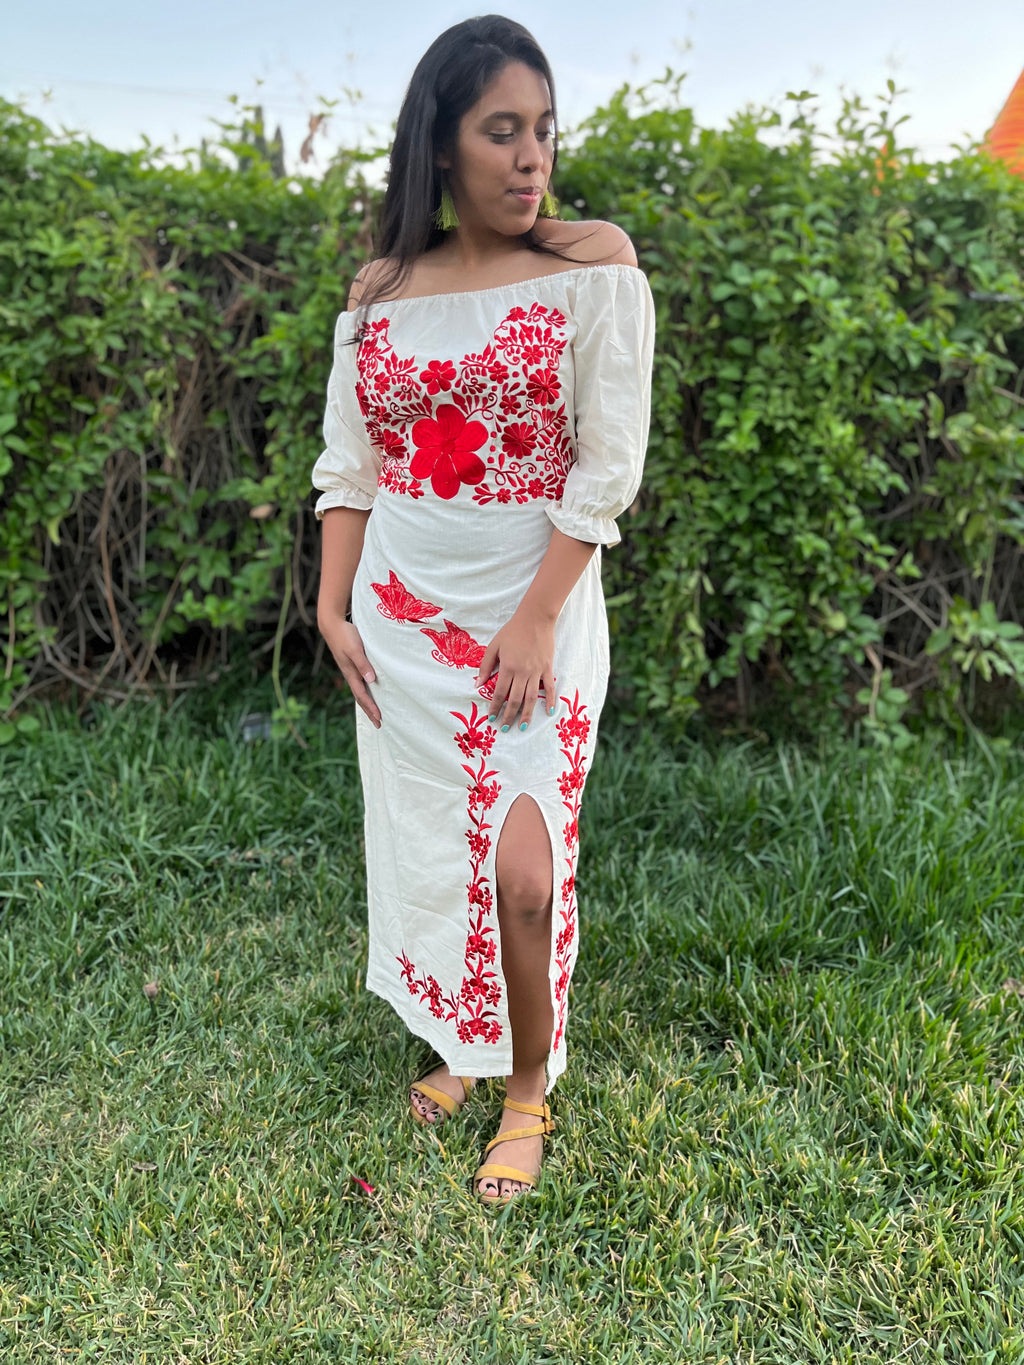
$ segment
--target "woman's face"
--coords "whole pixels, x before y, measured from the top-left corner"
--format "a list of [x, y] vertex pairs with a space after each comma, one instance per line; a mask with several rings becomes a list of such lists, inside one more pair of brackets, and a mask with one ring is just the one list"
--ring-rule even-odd
[[532, 227], [552, 169], [555, 134], [550, 92], [542, 75], [521, 62], [509, 62], [485, 89], [481, 98], [461, 119], [452, 158], [439, 158], [439, 164], [449, 171], [452, 195], [461, 227], [471, 230], [487, 229], [505, 235], [520, 235]]

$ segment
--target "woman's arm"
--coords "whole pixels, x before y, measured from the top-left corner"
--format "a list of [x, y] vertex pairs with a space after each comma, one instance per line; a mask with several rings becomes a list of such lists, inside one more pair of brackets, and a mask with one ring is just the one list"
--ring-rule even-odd
[[556, 697], [553, 664], [555, 625], [560, 611], [593, 555], [597, 545], [572, 538], [553, 527], [551, 540], [539, 567], [518, 609], [490, 641], [479, 669], [476, 685], [482, 684], [498, 666], [499, 671], [493, 697], [488, 710], [488, 718], [496, 721], [501, 714], [502, 728], [510, 728], [518, 715], [520, 728], [525, 728], [531, 720], [539, 689], [543, 685], [550, 715], [555, 711]]
[[317, 611], [318, 627], [358, 704], [376, 727], [380, 727], [380, 712], [366, 685], [375, 681], [375, 674], [365, 655], [361, 639], [355, 626], [346, 619], [354, 577], [361, 556], [368, 511], [343, 506], [327, 509], [322, 519], [321, 575]]

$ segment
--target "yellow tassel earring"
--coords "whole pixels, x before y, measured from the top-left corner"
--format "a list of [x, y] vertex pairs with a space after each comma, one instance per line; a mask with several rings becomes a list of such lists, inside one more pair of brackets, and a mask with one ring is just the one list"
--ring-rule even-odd
[[445, 232], [450, 231], [459, 226], [459, 221], [449, 187], [446, 183], [442, 188], [440, 204], [433, 217], [433, 221], [438, 229]]
[[538, 210], [538, 216], [545, 218], [554, 218], [558, 216], [559, 207], [558, 203], [549, 190], [546, 190], [541, 200]]

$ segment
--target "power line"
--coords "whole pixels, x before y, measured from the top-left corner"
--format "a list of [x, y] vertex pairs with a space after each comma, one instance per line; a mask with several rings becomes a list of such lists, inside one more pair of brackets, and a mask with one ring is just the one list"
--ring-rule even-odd
[[[115, 91], [138, 95], [151, 95], [189, 100], [203, 99], [230, 102], [223, 90], [163, 87], [57, 76], [35, 72], [22, 72], [20, 77], [12, 78], [5, 74], [3, 78], [5, 84], [14, 84], [16, 80], [37, 80], [45, 82], [46, 89], [55, 89], [59, 86], [70, 86], [90, 89]], [[275, 92], [259, 88], [252, 97], [277, 108], [286, 106], [300, 112], [309, 112], [314, 99], [302, 100], [293, 93]], [[364, 105], [361, 100], [357, 102], [357, 109], [366, 111], [365, 115], [354, 110], [331, 109], [328, 116], [354, 122], [365, 122], [374, 117], [393, 116], [393, 111], [381, 104]]]

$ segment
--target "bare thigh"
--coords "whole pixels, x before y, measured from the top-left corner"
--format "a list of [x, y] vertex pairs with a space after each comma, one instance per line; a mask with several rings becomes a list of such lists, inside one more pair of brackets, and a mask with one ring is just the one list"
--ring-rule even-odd
[[547, 828], [537, 803], [529, 796], [521, 795], [514, 800], [505, 819], [499, 838], [495, 862], [499, 915], [512, 916], [521, 921], [529, 922], [545, 916], [550, 909], [553, 889], [552, 852]]

